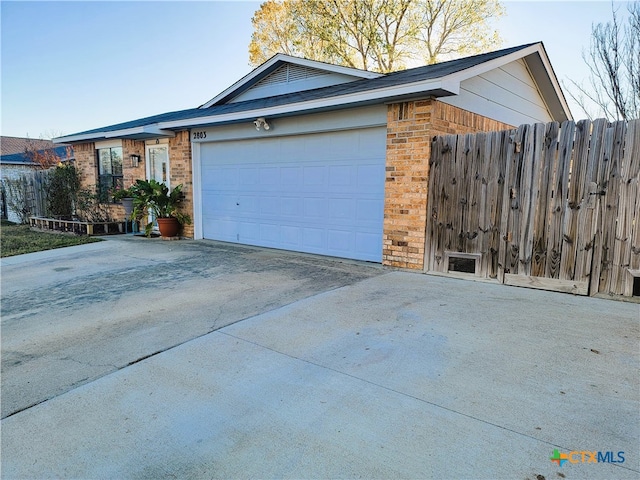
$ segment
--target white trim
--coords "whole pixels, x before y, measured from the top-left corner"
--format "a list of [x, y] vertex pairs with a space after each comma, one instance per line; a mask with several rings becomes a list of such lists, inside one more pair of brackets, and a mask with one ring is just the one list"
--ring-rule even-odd
[[459, 93], [459, 83], [450, 81], [446, 79], [440, 79], [418, 82], [397, 86], [386, 87], [378, 89], [309, 101], [231, 113], [227, 114], [172, 121], [159, 124], [163, 128], [184, 128], [196, 126], [222, 123], [260, 117], [266, 117], [326, 108], [343, 106], [347, 108], [349, 104], [381, 100], [395, 96], [410, 95], [422, 93], [429, 97], [429, 91], [438, 90], [443, 90], [453, 95]]
[[333, 73], [338, 73], [356, 77], [370, 79], [382, 76], [383, 74], [330, 64], [287, 55], [280, 53], [274, 56], [226, 89], [215, 97], [198, 108], [209, 108], [225, 97], [233, 96], [234, 92], [244, 87], [245, 90], [262, 79], [261, 75], [265, 72], [269, 70], [278, 63], [290, 63], [296, 65], [322, 70]]
[[202, 185], [201, 162], [201, 149], [200, 143], [195, 143], [191, 142], [192, 172], [192, 184], [193, 206], [194, 230], [194, 240], [203, 239], [203, 219], [202, 212], [203, 208], [202, 201]]
[[[291, 114], [317, 109], [341, 107], [347, 108], [351, 104], [363, 102], [371, 102], [388, 99], [399, 96], [421, 94], [425, 96], [433, 96], [433, 91], [439, 90], [444, 91], [451, 95], [458, 95], [460, 88], [459, 82], [448, 77], [433, 80], [426, 80], [400, 85], [389, 86], [377, 89], [301, 102], [293, 103], [272, 107], [249, 110], [220, 115], [215, 115], [155, 123], [152, 127], [157, 131], [167, 131], [164, 129], [184, 129], [206, 125], [212, 125], [229, 122], [246, 120], [252, 118]], [[60, 137], [60, 141], [74, 142], [80, 140], [90, 140], [104, 135], [95, 133], [68, 137]], [[129, 135], [132, 129], [109, 132], [109, 135], [115, 137]]]
[[169, 139], [167, 138], [157, 138], [159, 139], [155, 139], [145, 140], [145, 145], [150, 145], [150, 146], [162, 144], [167, 144], [169, 143]]
[[105, 132], [105, 138], [139, 135], [145, 135], [165, 137], [175, 137], [175, 132], [160, 129], [156, 126], [159, 124], [151, 124], [127, 129], [114, 131], [110, 132]]
[[158, 123], [127, 129], [118, 130], [106, 132], [98, 132], [65, 136], [52, 139], [53, 144], [87, 141], [94, 141], [98, 138], [103, 138], [107, 139], [114, 138], [119, 138], [129, 136], [143, 137], [138, 139], [144, 139], [144, 137], [161, 137], [166, 138], [175, 137], [175, 132], [158, 128]]
[[[568, 105], [542, 43], [535, 44], [489, 61], [484, 62], [464, 70], [452, 74], [445, 78], [453, 80], [462, 81], [482, 74], [512, 62], [522, 59], [534, 80], [538, 85], [538, 90], [542, 89], [539, 82], [540, 78], [536, 76], [532, 70], [526, 57], [536, 53], [538, 54], [546, 72], [546, 76], [549, 81], [561, 108], [569, 120], [573, 119]], [[541, 90], [540, 93], [543, 100], [548, 107], [548, 99]], [[551, 107], [548, 111], [552, 112]]]
[[100, 149], [113, 148], [122, 147], [122, 140], [108, 140], [106, 141], [96, 141], [95, 144], [95, 148], [96, 150]]
[[171, 168], [170, 163], [170, 150], [169, 145], [164, 143], [156, 144], [155, 143], [150, 145], [145, 145], [145, 156], [146, 176], [147, 180], [151, 180], [151, 166], [149, 150], [152, 148], [165, 147], [167, 152], [167, 161], [166, 182], [164, 182], [170, 190], [171, 187], [170, 184], [170, 172]]
[[[561, 120], [560, 110], [567, 118], [572, 119], [570, 111], [542, 44], [537, 43], [455, 73], [444, 77], [325, 98], [239, 112], [155, 123], [135, 128], [89, 134], [80, 134], [54, 139], [54, 143], [89, 141], [93, 141], [97, 138], [111, 138], [129, 136], [166, 136], [175, 136], [174, 132], [166, 129], [181, 129], [241, 121], [257, 117], [282, 116], [322, 109], [350, 108], [359, 103], [392, 102], [400, 97], [423, 96], [439, 96], [458, 95], [460, 91], [460, 82], [520, 59], [524, 59], [529, 68], [538, 87], [554, 118]], [[288, 62], [304, 66], [369, 78], [379, 77], [379, 74], [292, 57], [279, 53], [200, 108], [207, 108], [244, 85], [256, 80], [260, 75], [279, 62]], [[536, 68], [531, 69], [527, 58], [537, 53], [538, 57], [530, 60]]]

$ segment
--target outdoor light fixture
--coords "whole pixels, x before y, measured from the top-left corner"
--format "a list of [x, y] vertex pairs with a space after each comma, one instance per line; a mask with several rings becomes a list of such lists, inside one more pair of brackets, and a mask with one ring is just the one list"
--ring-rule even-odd
[[131, 156], [130, 154], [131, 166], [133, 167], [137, 167], [141, 158], [140, 155], [132, 154]]
[[265, 131], [270, 129], [270, 125], [269, 125], [264, 117], [259, 117], [253, 122], [255, 126], [256, 130], [258, 130], [259, 131], [262, 127]]

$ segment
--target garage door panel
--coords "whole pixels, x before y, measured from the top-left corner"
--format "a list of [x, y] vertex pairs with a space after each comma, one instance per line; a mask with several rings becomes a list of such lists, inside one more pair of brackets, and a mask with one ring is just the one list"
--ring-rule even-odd
[[304, 210], [303, 214], [305, 218], [312, 218], [318, 220], [325, 218], [327, 210], [327, 203], [325, 198], [321, 198], [305, 197], [303, 200]]
[[210, 207], [209, 211], [209, 215], [218, 214], [228, 215], [229, 214], [234, 214], [236, 205], [235, 196], [226, 195], [218, 193], [217, 194], [205, 192], [203, 195], [203, 201], [208, 202]]
[[376, 199], [361, 199], [356, 201], [356, 212], [355, 217], [356, 221], [359, 225], [378, 226], [383, 220], [383, 207], [384, 209], [383, 201]]
[[260, 240], [265, 243], [265, 245], [269, 246], [278, 244], [280, 239], [279, 236], [279, 232], [280, 226], [275, 224], [270, 224], [264, 223], [260, 225]]
[[334, 220], [351, 221], [355, 216], [355, 200], [351, 198], [332, 198], [328, 200], [329, 206], [328, 216], [330, 220]]
[[243, 186], [255, 186], [260, 185], [258, 168], [249, 166], [245, 166], [238, 169], [239, 179], [239, 184]]
[[380, 249], [379, 234], [375, 233], [357, 232], [355, 236], [356, 247], [357, 251], [362, 252], [371, 259], [377, 258], [380, 254]]
[[304, 167], [303, 172], [303, 182], [306, 187], [322, 186], [323, 188], [325, 185], [325, 179], [326, 167], [322, 166], [310, 166], [308, 167]]
[[260, 213], [264, 216], [279, 216], [280, 210], [280, 199], [277, 197], [262, 196], [260, 199]]
[[291, 248], [295, 249], [299, 247], [301, 243], [301, 228], [299, 227], [282, 225], [281, 228], [281, 236], [280, 240], [283, 245]]
[[312, 249], [315, 251], [321, 250], [325, 248], [325, 231], [318, 228], [314, 228], [308, 227], [303, 229], [303, 248]]
[[206, 238], [381, 262], [385, 168], [386, 129], [382, 128], [370, 129], [252, 140], [201, 144], [203, 235]]
[[382, 166], [374, 164], [358, 165], [356, 174], [358, 191], [368, 191], [370, 186], [384, 187], [385, 177], [385, 172], [384, 165]]
[[212, 231], [222, 240], [229, 241], [236, 241], [237, 239], [238, 221], [226, 219], [215, 219]]
[[239, 216], [245, 216], [249, 215], [253, 217], [259, 212], [261, 203], [260, 198], [254, 195], [239, 195], [237, 198], [237, 202], [233, 205], [235, 214]]
[[276, 189], [280, 186], [280, 169], [277, 167], [261, 167], [260, 170], [260, 179], [259, 184], [261, 189], [270, 191]]
[[301, 215], [301, 205], [299, 197], [285, 197], [281, 199], [281, 215], [288, 217], [293, 217], [295, 218]]
[[348, 252], [353, 250], [353, 233], [348, 231], [334, 230], [328, 230], [327, 235], [328, 247], [329, 251], [333, 253], [337, 256], [342, 256]]
[[283, 166], [280, 171], [282, 185], [290, 186], [292, 190], [297, 189], [297, 186], [299, 186], [301, 177], [301, 168], [292, 166]]
[[241, 241], [246, 243], [255, 242], [260, 240], [260, 233], [259, 224], [252, 222], [244, 222], [240, 221], [238, 225], [239, 234], [234, 241]]

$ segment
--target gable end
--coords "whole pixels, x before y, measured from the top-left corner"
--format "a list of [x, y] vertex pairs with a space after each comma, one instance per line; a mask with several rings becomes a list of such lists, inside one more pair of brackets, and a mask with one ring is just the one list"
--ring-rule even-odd
[[350, 82], [359, 79], [352, 76], [328, 71], [306, 66], [289, 63], [285, 63], [257, 83], [230, 100], [229, 103], [235, 103], [259, 98], [263, 98], [308, 90]]

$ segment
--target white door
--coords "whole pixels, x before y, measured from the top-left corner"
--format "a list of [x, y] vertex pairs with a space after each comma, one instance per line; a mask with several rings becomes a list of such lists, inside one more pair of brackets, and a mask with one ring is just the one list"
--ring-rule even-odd
[[202, 200], [203, 238], [379, 262], [382, 260], [382, 240], [385, 172], [386, 128], [364, 129], [306, 135], [201, 144]]
[[147, 169], [147, 179], [154, 179], [159, 182], [166, 184], [169, 188], [169, 164], [168, 145], [158, 144], [160, 145], [150, 145], [146, 147], [147, 163], [146, 161]]
[[[146, 172], [148, 181], [152, 179], [165, 184], [170, 188], [169, 181], [169, 152], [167, 144], [157, 144], [155, 145], [147, 145], [146, 150]], [[150, 211], [148, 221], [153, 223], [153, 230], [158, 231], [157, 223], [152, 213]]]

